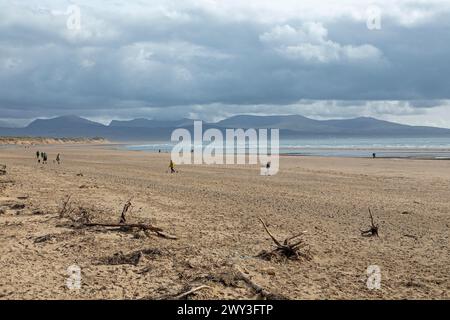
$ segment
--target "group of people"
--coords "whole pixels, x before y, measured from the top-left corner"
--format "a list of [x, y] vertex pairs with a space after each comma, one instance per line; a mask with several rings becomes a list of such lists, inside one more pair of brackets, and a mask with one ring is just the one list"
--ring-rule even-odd
[[[38, 163], [41, 163], [42, 160], [42, 164], [47, 164], [48, 158], [47, 154], [44, 152], [36, 151], [36, 157], [38, 161]], [[56, 160], [57, 163], [60, 164], [61, 158], [59, 153], [58, 153], [55, 160]]]

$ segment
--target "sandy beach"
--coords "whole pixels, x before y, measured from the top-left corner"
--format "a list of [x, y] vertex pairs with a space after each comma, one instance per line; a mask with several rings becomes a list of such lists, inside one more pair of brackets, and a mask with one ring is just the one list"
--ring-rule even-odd
[[[259, 165], [208, 166], [180, 165], [176, 174], [168, 174], [169, 154], [116, 150], [103, 146], [56, 146], [25, 149], [20, 147], [0, 148], [0, 164], [5, 164], [7, 173], [0, 176], [0, 299], [155, 299], [174, 296], [203, 285], [209, 286], [187, 296], [191, 299], [255, 299], [261, 297], [248, 283], [236, 276], [238, 270], [268, 292], [291, 299], [450, 299], [450, 161], [398, 159], [321, 158], [313, 157], [281, 157], [279, 174], [272, 176], [259, 176]], [[63, 203], [68, 195], [74, 214], [87, 215], [90, 222], [117, 223], [125, 203], [130, 199], [131, 205], [126, 222], [147, 223], [160, 228], [167, 234], [177, 236], [176, 240], [136, 231], [125, 232], [97, 227], [91, 228], [74, 228], [73, 217], [61, 215]], [[272, 233], [281, 240], [304, 231], [303, 239], [311, 258], [267, 260], [257, 256], [261, 251], [274, 249], [274, 244], [259, 221], [261, 216]], [[66, 286], [67, 268], [75, 264], [81, 268], [81, 288], [72, 290]], [[367, 268], [372, 265], [380, 266], [381, 274], [381, 288], [372, 290], [367, 287]], [[379, 237], [362, 237], [360, 230], [370, 227], [369, 206], [379, 227]], [[38, 164], [34, 155], [37, 149], [47, 152], [50, 160], [47, 165]], [[52, 163], [57, 153], [61, 153], [62, 161], [60, 165]]]

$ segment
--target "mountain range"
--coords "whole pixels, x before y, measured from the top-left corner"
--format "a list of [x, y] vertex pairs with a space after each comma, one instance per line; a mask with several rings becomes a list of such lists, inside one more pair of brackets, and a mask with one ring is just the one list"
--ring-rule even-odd
[[[443, 136], [450, 137], [450, 129], [421, 126], [412, 126], [390, 122], [368, 117], [362, 117], [350, 119], [330, 120], [315, 120], [299, 115], [259, 116], [248, 115], [238, 115], [213, 123], [203, 123], [204, 130], [211, 128], [217, 128], [221, 130], [228, 128], [280, 128], [280, 138], [323, 137], [439, 137]], [[194, 119], [183, 119], [171, 121], [150, 120], [142, 118], [124, 121], [113, 120], [108, 126], [76, 116], [71, 115], [47, 119], [36, 119], [24, 128], [10, 128], [7, 124], [0, 128], [0, 136], [79, 137], [101, 137], [115, 141], [169, 141], [172, 131], [177, 128], [185, 128], [192, 131]]]

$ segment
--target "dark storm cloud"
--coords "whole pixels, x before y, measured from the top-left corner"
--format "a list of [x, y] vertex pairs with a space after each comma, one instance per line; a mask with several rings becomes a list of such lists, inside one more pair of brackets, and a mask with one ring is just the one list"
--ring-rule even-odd
[[[291, 14], [289, 10], [265, 4], [271, 11], [252, 12], [245, 8], [222, 5], [217, 8], [207, 1], [181, 2], [138, 1], [122, 4], [115, 2], [80, 1], [81, 30], [67, 30], [66, 16], [61, 14], [70, 3], [47, 1], [39, 5], [0, 0], [0, 118], [25, 119], [63, 114], [77, 114], [95, 118], [110, 117], [131, 118], [136, 116], [173, 117], [192, 115], [210, 119], [241, 112], [260, 113], [295, 113], [303, 111], [312, 115], [317, 108], [317, 116], [346, 116], [349, 112], [371, 107], [374, 113], [421, 113], [415, 109], [442, 106], [449, 97], [450, 45], [448, 40], [449, 20], [448, 7], [438, 2], [425, 6], [409, 2], [403, 7], [393, 7], [383, 19], [381, 30], [372, 31], [367, 29], [364, 17], [353, 16], [345, 10], [330, 14], [337, 10], [326, 6], [315, 10], [324, 14]], [[370, 101], [398, 101], [392, 104], [370, 103]], [[407, 16], [410, 9], [425, 13]]]

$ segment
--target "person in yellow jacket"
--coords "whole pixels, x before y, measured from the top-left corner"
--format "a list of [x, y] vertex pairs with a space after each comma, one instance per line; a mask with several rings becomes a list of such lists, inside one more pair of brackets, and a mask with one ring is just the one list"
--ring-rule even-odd
[[171, 159], [170, 162], [169, 167], [171, 171], [171, 173], [175, 173], [176, 172], [174, 168], [175, 165], [173, 161]]

